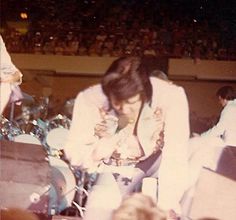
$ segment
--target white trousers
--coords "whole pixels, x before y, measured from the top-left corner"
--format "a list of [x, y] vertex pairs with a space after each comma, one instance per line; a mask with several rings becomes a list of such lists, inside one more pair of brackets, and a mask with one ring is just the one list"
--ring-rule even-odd
[[106, 165], [102, 166], [101, 172], [98, 177], [97, 181], [88, 197], [86, 205], [86, 210], [84, 220], [112, 220], [112, 212], [120, 205], [122, 198], [136, 190], [138, 191], [143, 179], [146, 177], [156, 177], [158, 169], [160, 165], [161, 160], [161, 156], [152, 161], [145, 172], [139, 168], [131, 166], [118, 166]]
[[196, 188], [196, 184], [199, 179], [200, 174], [202, 170], [204, 167], [209, 169], [213, 171], [216, 171], [219, 160], [223, 151], [225, 147], [225, 145], [221, 139], [217, 137], [203, 137], [199, 136], [201, 137], [195, 137], [190, 139], [189, 142], [189, 152], [190, 184], [189, 189], [185, 194], [182, 201], [182, 206], [183, 216], [188, 216], [191, 208], [192, 201], [194, 197]]

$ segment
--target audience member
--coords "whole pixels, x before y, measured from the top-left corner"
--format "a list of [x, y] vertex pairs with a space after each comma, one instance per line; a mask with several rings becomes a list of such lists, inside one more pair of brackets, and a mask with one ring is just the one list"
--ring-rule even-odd
[[223, 86], [217, 91], [216, 95], [219, 101], [219, 102], [223, 109], [220, 115], [219, 122], [218, 120], [217, 124], [205, 132], [201, 134], [201, 137], [217, 137], [223, 140], [225, 145], [232, 146], [236, 146], [236, 123], [234, 123], [234, 118], [236, 114], [236, 94], [232, 86]]
[[235, 171], [236, 167], [236, 125], [235, 121], [236, 109], [236, 98], [234, 89], [230, 86], [223, 86], [215, 93], [218, 99], [220, 104], [223, 108], [218, 123], [214, 126], [205, 132], [199, 135], [195, 134], [195, 137], [191, 138], [189, 142], [189, 161], [191, 172], [190, 171], [192, 185], [194, 185], [198, 179], [202, 167], [206, 167], [221, 174], [229, 177], [233, 179], [236, 179]]
[[156, 203], [152, 200], [152, 198], [148, 196], [141, 193], [133, 193], [123, 199], [120, 206], [113, 212], [112, 216], [112, 220], [167, 220], [167, 216], [165, 212], [158, 207]]
[[[185, 16], [179, 15], [177, 10], [173, 12], [174, 16], [169, 13], [168, 4], [150, 1], [141, 1], [137, 2], [120, 0], [122, 1], [103, 1], [102, 7], [100, 3], [92, 1], [85, 1], [77, 2], [71, 8], [69, 4], [62, 3], [60, 8], [54, 2], [49, 6], [45, 2], [37, 4], [37, 8], [43, 10], [48, 17], [49, 22], [45, 20], [45, 16], [38, 15], [37, 19], [33, 19], [26, 33], [22, 34], [18, 31], [4, 27], [4, 36], [8, 50], [15, 53], [30, 52], [38, 53], [55, 54], [90, 56], [116, 56], [116, 52], [112, 52], [117, 48], [124, 50], [124, 54], [132, 56], [138, 56], [147, 54], [157, 56], [184, 58], [190, 58], [195, 59], [196, 63], [199, 59], [235, 60], [235, 44], [232, 40], [235, 33], [228, 30], [234, 26], [223, 20], [215, 17], [213, 11], [207, 18], [203, 17], [199, 20], [193, 19], [193, 14], [186, 15], [190, 12], [184, 7], [180, 9], [184, 11]], [[61, 8], [69, 8], [62, 16], [60, 12]], [[71, 18], [70, 13], [77, 8], [75, 17]], [[100, 44], [95, 53], [93, 44]], [[49, 8], [53, 8], [56, 13], [50, 13]], [[223, 29], [227, 30], [230, 36], [226, 35]], [[63, 47], [55, 46], [65, 43]], [[198, 7], [195, 3], [191, 7]], [[212, 10], [206, 6], [205, 10]], [[220, 24], [224, 21], [224, 27]], [[30, 6], [34, 8], [34, 3]], [[90, 9], [87, 8], [88, 4]], [[221, 16], [224, 17], [222, 12]]]

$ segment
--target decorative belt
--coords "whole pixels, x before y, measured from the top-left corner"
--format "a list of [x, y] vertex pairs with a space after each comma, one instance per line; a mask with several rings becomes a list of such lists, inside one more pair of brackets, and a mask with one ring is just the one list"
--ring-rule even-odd
[[103, 160], [103, 163], [107, 165], [122, 166], [134, 166], [139, 162], [141, 161], [138, 159], [128, 159], [130, 158], [124, 159], [120, 159], [110, 158], [106, 160]]
[[152, 163], [152, 161], [157, 159], [160, 155], [162, 151], [162, 149], [158, 149], [154, 151], [153, 152], [150, 156], [149, 156], [143, 160], [140, 160], [140, 158], [128, 158], [124, 159], [116, 158], [112, 158], [112, 157], [108, 159], [104, 160], [103, 159], [103, 163], [107, 165], [120, 166], [134, 166], [138, 164], [140, 166], [141, 166], [147, 163]]

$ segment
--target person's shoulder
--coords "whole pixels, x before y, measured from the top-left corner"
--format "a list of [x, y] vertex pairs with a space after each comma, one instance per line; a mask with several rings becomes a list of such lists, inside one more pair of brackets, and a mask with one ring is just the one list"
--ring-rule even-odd
[[86, 94], [91, 95], [103, 93], [102, 90], [101, 84], [94, 84], [96, 85], [92, 85], [88, 87], [83, 90], [82, 91], [83, 94]]
[[236, 109], [236, 99], [232, 100], [227, 102], [229, 103], [224, 107], [224, 108], [222, 112], [225, 111], [234, 111], [235, 113]]
[[82, 97], [82, 96], [87, 98], [95, 96], [99, 96], [103, 94], [102, 89], [100, 84], [94, 84], [96, 85], [92, 85], [78, 92], [77, 97], [78, 99], [78, 97]]
[[176, 84], [173, 81], [160, 79], [156, 77], [151, 76], [153, 77], [150, 77], [151, 82], [153, 87], [153, 90], [157, 89], [159, 91], [164, 90], [162, 91], [167, 91], [171, 92], [171, 91], [175, 92], [179, 90], [183, 90], [183, 87]]
[[232, 106], [236, 106], [236, 99], [235, 99], [230, 102], [230, 103]]
[[161, 106], [163, 107], [171, 105], [178, 100], [182, 102], [181, 100], [185, 99], [186, 95], [185, 90], [180, 86], [173, 83], [173, 82], [160, 79], [159, 79], [155, 77], [151, 77], [151, 81], [153, 89], [152, 104], [152, 106]]
[[102, 90], [101, 84], [96, 84], [91, 86], [90, 86], [83, 90], [78, 93], [77, 98], [77, 99], [81, 100], [82, 99], [87, 102], [96, 104], [104, 102], [106, 99], [106, 98]]

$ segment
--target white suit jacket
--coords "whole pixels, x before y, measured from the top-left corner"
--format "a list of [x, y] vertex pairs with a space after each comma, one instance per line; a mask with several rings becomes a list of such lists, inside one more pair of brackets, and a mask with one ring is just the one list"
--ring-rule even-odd
[[236, 146], [236, 119], [235, 121], [236, 115], [236, 99], [232, 100], [229, 100], [225, 107], [224, 108], [221, 113], [220, 118], [217, 124], [213, 127], [207, 131], [200, 135], [203, 137], [210, 137], [208, 138], [215, 137], [222, 138], [225, 144], [225, 145]]
[[[153, 116], [157, 108], [161, 109], [164, 122], [164, 147], [162, 153], [162, 159], [158, 174], [159, 178], [158, 203], [161, 208], [166, 209], [173, 209], [178, 212], [180, 212], [179, 202], [188, 184], [188, 164], [187, 156], [189, 133], [189, 111], [186, 96], [183, 88], [154, 77], [150, 77], [153, 88], [153, 95], [151, 105], [146, 104], [141, 113], [137, 130], [137, 135], [145, 153], [145, 156], [149, 156], [153, 151], [156, 143], [151, 138], [156, 129], [156, 125]], [[101, 119], [99, 109], [108, 107], [108, 101], [106, 97], [103, 93], [100, 85], [95, 85], [79, 93], [75, 101], [72, 122], [65, 148], [66, 154], [71, 161], [71, 165], [81, 165], [89, 168], [91, 159], [91, 153], [99, 141], [94, 135], [94, 127]]]
[[[9, 74], [13, 74], [17, 71], [19, 71], [12, 62], [11, 58], [5, 46], [5, 44], [3, 40], [1, 34], [0, 36], [0, 76], [2, 80], [3, 78]], [[11, 92], [11, 84], [7, 83], [1, 83], [0, 86], [0, 114], [2, 113], [5, 107], [8, 102]]]

